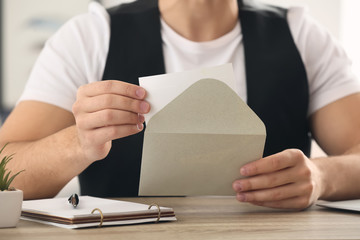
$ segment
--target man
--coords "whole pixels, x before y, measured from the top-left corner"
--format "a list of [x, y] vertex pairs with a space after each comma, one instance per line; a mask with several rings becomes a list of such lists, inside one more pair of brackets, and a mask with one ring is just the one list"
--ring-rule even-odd
[[[75, 18], [67, 24], [48, 42], [35, 66], [22, 98], [1, 129], [0, 134], [1, 143], [11, 142], [5, 152], [16, 153], [16, 158], [9, 167], [13, 171], [27, 169], [14, 182], [15, 186], [23, 190], [26, 199], [54, 196], [68, 181], [79, 174], [82, 193], [100, 196], [136, 196], [142, 144], [143, 115], [150, 111], [151, 103], [145, 102], [146, 90], [136, 85], [139, 76], [186, 70], [196, 67], [217, 65], [229, 62], [233, 62], [236, 79], [236, 92], [249, 104], [265, 123], [268, 133], [265, 151], [265, 157], [242, 167], [239, 173], [249, 178], [234, 181], [233, 186], [238, 200], [275, 208], [305, 209], [318, 199], [336, 200], [360, 197], [359, 176], [360, 166], [360, 85], [350, 73], [348, 59], [340, 47], [299, 9], [287, 10], [244, 5], [240, 0], [140, 0], [132, 4], [110, 10], [110, 15], [97, 5], [92, 5], [92, 13]], [[309, 160], [309, 130], [312, 135], [330, 157]]]

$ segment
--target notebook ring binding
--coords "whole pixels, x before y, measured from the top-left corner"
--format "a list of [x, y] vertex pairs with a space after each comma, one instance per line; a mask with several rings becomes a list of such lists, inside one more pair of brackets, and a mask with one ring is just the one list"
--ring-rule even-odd
[[96, 208], [92, 210], [91, 214], [92, 214], [96, 211], [98, 211], [100, 214], [100, 225], [99, 223], [98, 227], [102, 227], [104, 217], [102, 211], [98, 208]]
[[159, 205], [155, 203], [151, 203], [153, 204], [149, 205], [148, 209], [150, 210], [154, 205], [157, 209], [158, 211], [158, 216], [156, 221], [154, 222], [158, 223], [160, 220], [161, 215], [161, 211]]

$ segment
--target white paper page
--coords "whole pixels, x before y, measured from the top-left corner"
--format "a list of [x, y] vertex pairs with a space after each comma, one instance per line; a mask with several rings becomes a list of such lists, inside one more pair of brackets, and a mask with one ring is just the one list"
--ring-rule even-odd
[[324, 207], [332, 208], [337, 209], [341, 209], [345, 210], [356, 211], [360, 212], [360, 199], [356, 199], [354, 200], [336, 201], [331, 202], [329, 201], [318, 201], [316, 205]]
[[142, 87], [147, 91], [147, 95], [146, 100], [151, 104], [151, 109], [149, 113], [144, 115], [146, 123], [159, 111], [184, 91], [190, 86], [199, 80], [206, 78], [213, 78], [221, 81], [227, 84], [231, 89], [235, 90], [235, 81], [232, 64], [228, 63], [223, 65], [218, 66], [209, 68], [203, 68], [195, 70], [176, 73], [172, 73], [139, 78], [139, 82]]

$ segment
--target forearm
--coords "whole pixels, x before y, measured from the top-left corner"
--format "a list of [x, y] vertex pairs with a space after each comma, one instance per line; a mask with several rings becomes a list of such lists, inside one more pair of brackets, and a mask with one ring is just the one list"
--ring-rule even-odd
[[4, 151], [4, 154], [15, 154], [13, 160], [8, 163], [8, 169], [15, 173], [25, 168], [25, 171], [18, 175], [12, 183], [13, 186], [24, 191], [24, 198], [29, 199], [51, 197], [55, 196], [62, 188], [65, 184], [82, 171], [89, 165], [82, 156], [77, 138], [77, 134], [75, 126], [71, 126], [49, 136], [36, 141], [24, 142], [10, 142]]
[[344, 200], [349, 199], [360, 198], [360, 144], [345, 153], [344, 155], [323, 158], [319, 158], [313, 159], [314, 162], [318, 167], [321, 173], [321, 192], [320, 199], [325, 200]]

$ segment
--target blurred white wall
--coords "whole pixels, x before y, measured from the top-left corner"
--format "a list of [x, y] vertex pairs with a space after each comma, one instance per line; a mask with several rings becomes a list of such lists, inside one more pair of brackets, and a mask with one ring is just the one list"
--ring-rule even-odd
[[107, 8], [109, 8], [117, 5], [121, 3], [133, 2], [135, 0], [101, 0], [100, 2]]
[[285, 7], [296, 6], [300, 6], [304, 7], [308, 10], [310, 15], [312, 16], [323, 25], [327, 28], [329, 32], [339, 39], [340, 37], [341, 22], [342, 14], [341, 10], [342, 6], [342, 0], [260, 0], [260, 1], [271, 4]]
[[3, 23], [2, 24], [2, 52], [3, 54], [2, 59], [3, 63], [2, 67], [3, 93], [4, 106], [7, 108], [12, 108], [22, 92], [25, 82], [26, 82], [32, 67], [46, 40], [66, 21], [73, 16], [87, 11], [87, 7], [90, 0], [78, 0], [74, 1], [70, 0], [2, 0], [3, 7], [1, 15]]
[[360, 78], [360, 26], [359, 28], [360, 20], [360, 14], [357, 12], [360, 8], [360, 0], [342, 0], [341, 17], [342, 15], [340, 33], [342, 43], [350, 57], [353, 61], [353, 68], [356, 75]]

